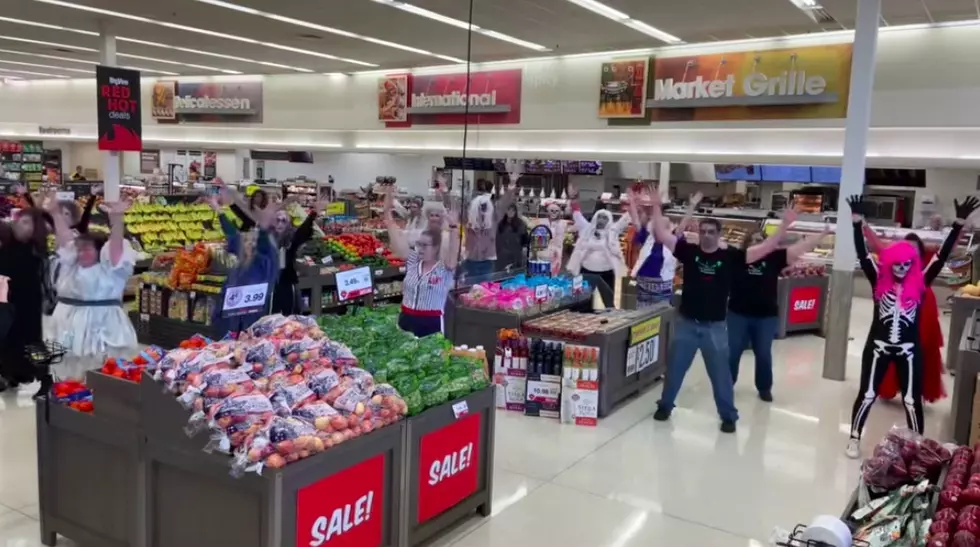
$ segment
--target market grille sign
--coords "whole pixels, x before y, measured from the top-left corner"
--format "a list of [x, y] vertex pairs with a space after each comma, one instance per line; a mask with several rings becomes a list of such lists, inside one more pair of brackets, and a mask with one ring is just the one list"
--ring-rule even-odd
[[219, 123], [235, 122], [262, 123], [262, 81], [235, 82], [183, 83], [176, 81], [159, 81], [154, 84], [152, 98], [152, 117], [161, 123], [174, 122]]

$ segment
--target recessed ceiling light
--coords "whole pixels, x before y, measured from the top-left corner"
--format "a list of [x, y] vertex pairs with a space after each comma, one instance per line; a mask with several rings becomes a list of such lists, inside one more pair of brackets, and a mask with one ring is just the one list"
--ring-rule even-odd
[[[195, 0], [199, 2], [277, 21], [320, 31], [349, 38], [356, 39], [384, 46], [451, 61], [464, 64], [464, 60], [432, 52], [398, 43], [362, 35], [339, 29], [266, 12], [220, 0]], [[39, 1], [52, 1], [50, 0], [35, 0]], [[370, 67], [379, 65], [366, 65]]]
[[297, 53], [347, 62], [364, 66], [379, 66], [375, 64], [333, 56], [313, 51], [290, 47], [272, 43], [259, 41], [251, 38], [168, 22], [151, 19], [126, 13], [67, 2], [60, 0], [33, 0], [37, 2], [73, 9], [136, 21], [148, 24], [230, 40], [277, 49], [281, 49]]
[[180, 74], [178, 73], [166, 71], [151, 69], [133, 66], [126, 66], [124, 65], [119, 67], [122, 68], [137, 71], [143, 73], [156, 74], [160, 74], [170, 76], [179, 76]]
[[79, 51], [93, 52], [98, 53], [99, 49], [63, 44], [38, 40], [22, 38], [4, 35], [0, 35], [0, 40], [7, 40], [33, 44], [64, 48]]
[[20, 24], [56, 30], [98, 37], [99, 33], [98, 32], [79, 29], [34, 21], [17, 19], [0, 16], [0, 21], [18, 24]]
[[530, 49], [541, 52], [550, 51], [550, 49], [542, 45], [520, 39], [495, 31], [483, 28], [477, 25], [473, 24], [428, 10], [415, 5], [397, 0], [373, 0], [374, 2], [386, 5], [423, 17], [438, 21], [448, 25], [478, 33], [486, 36], [518, 45]]
[[596, 0], [567, 0], [570, 2], [593, 12], [597, 14], [622, 24], [649, 36], [670, 44], [676, 44], [684, 41], [679, 38], [663, 31], [641, 21], [632, 18], [627, 14], [604, 4]]
[[6, 49], [0, 49], [0, 53], [5, 53], [9, 54], [34, 57], [71, 62], [87, 64], [94, 64], [96, 61], [89, 60], [43, 54], [26, 52]]
[[48, 73], [22, 70], [6, 69], [0, 69], [0, 73], [28, 74], [29, 75], [44, 76], [62, 79], [70, 78], [68, 76]]
[[137, 59], [173, 65], [192, 67], [207, 71], [220, 72], [228, 74], [234, 74], [238, 75], [243, 74], [243, 72], [202, 65], [186, 63], [139, 55], [122, 53], [117, 53], [117, 56], [122, 57]]
[[4, 60], [0, 59], [0, 64], [7, 64], [33, 67], [51, 69], [73, 72], [88, 74], [94, 74], [94, 70], [90, 70], [70, 68], [51, 65], [33, 63], [17, 61]]

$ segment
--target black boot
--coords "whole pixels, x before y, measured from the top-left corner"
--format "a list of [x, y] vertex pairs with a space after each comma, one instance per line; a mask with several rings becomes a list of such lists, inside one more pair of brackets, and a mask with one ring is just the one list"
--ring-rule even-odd
[[44, 374], [40, 379], [41, 384], [38, 390], [31, 398], [35, 400], [47, 396], [51, 389], [53, 385], [53, 377], [49, 374]]

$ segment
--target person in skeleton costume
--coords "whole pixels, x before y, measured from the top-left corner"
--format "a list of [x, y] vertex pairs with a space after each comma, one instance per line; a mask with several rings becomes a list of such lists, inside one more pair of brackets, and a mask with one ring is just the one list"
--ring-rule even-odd
[[547, 219], [542, 220], [539, 225], [547, 226], [551, 232], [552, 238], [549, 243], [547, 251], [547, 256], [551, 263], [551, 272], [552, 276], [556, 276], [560, 272], [563, 261], [563, 256], [564, 242], [567, 224], [563, 217], [563, 212], [561, 206], [557, 203], [553, 202], [547, 205]]
[[600, 286], [600, 295], [607, 306], [614, 307], [614, 292], [616, 278], [625, 276], [628, 272], [619, 239], [620, 234], [630, 224], [630, 216], [624, 213], [619, 220], [614, 223], [612, 213], [606, 210], [598, 210], [593, 215], [590, 223], [582, 214], [576, 193], [570, 196], [574, 222], [579, 234], [567, 266], [568, 270], [575, 276], [581, 273], [598, 275], [605, 283], [606, 287]]
[[980, 204], [972, 195], [962, 202], [953, 201], [957, 217], [937, 256], [924, 268], [917, 248], [912, 242], [900, 241], [880, 250], [877, 265], [868, 254], [862, 229], [865, 213], [867, 209], [862, 197], [856, 195], [846, 199], [852, 213], [855, 247], [861, 267], [874, 289], [874, 314], [863, 354], [860, 387], [853, 406], [850, 438], [846, 448], [847, 457], [860, 458], [861, 433], [890, 361], [894, 362], [898, 376], [908, 427], [919, 434], [924, 432], [924, 421], [922, 401], [923, 369], [923, 353], [920, 346], [919, 311], [926, 289], [937, 277], [956, 243], [967, 218]]

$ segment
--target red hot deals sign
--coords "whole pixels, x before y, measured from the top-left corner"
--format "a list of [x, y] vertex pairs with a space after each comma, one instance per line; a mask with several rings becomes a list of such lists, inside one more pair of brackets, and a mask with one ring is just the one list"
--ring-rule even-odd
[[417, 520], [420, 525], [456, 505], [477, 491], [479, 478], [479, 468], [481, 417], [480, 412], [465, 416], [450, 425], [424, 435], [420, 440], [419, 459]]
[[[396, 75], [382, 78], [378, 86], [379, 120], [385, 121], [387, 127], [407, 127], [415, 125], [510, 124], [520, 124], [521, 115], [522, 69], [476, 72], [471, 73], [468, 81], [466, 73], [430, 75]], [[404, 112], [399, 111], [398, 104], [407, 104]]]
[[788, 323], [792, 325], [814, 323], [819, 320], [820, 310], [820, 286], [804, 286], [802, 287], [796, 287], [791, 290], [789, 298], [789, 306]]
[[97, 94], [98, 149], [110, 151], [142, 151], [142, 133], [140, 95], [140, 71], [99, 65], [96, 72]]
[[384, 519], [385, 455], [381, 454], [370, 459], [345, 469], [300, 490], [297, 496], [297, 516], [296, 547], [376, 547], [382, 545]]

